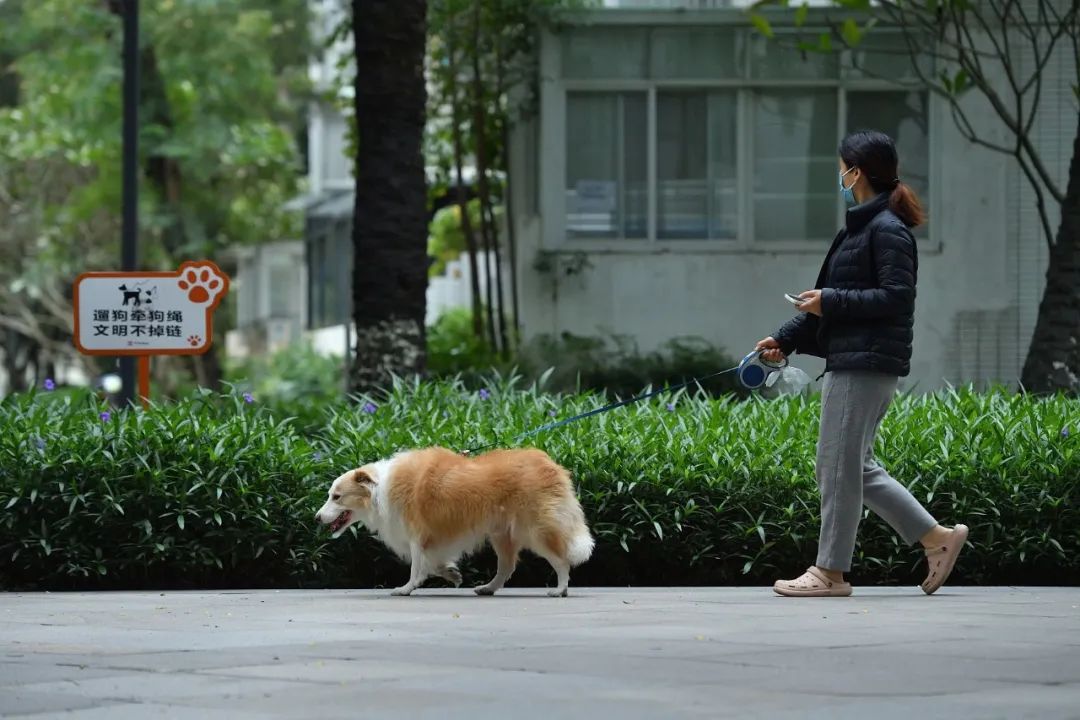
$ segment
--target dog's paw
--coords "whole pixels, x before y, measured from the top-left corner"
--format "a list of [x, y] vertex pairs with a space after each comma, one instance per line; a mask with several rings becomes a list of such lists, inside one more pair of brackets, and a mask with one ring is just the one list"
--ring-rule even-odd
[[484, 596], [491, 596], [495, 594], [496, 590], [486, 583], [485, 585], [475, 586], [474, 591], [477, 595]]
[[547, 595], [550, 597], [568, 597], [568, 589], [566, 588], [561, 589], [555, 588], [547, 591]]
[[392, 596], [409, 596], [413, 592], [414, 588], [408, 585], [406, 585], [394, 589], [390, 592]]

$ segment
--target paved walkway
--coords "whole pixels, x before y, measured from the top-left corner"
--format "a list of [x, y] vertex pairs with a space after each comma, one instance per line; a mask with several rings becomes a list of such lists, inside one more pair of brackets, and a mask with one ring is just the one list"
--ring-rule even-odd
[[769, 589], [573, 589], [568, 599], [548, 599], [538, 591], [512, 590], [496, 598], [477, 598], [463, 591], [426, 590], [411, 598], [390, 598], [385, 592], [285, 591], [189, 593], [0, 594], [0, 715], [75, 718], [408, 718], [588, 719], [751, 718], [1080, 718], [1080, 588], [948, 588], [928, 599], [915, 588], [864, 589], [848, 599], [796, 600], [773, 597]]

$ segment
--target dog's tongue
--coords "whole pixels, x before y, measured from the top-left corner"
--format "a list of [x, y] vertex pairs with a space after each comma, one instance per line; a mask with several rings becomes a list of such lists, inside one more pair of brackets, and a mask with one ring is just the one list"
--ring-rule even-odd
[[348, 511], [344, 511], [331, 523], [330, 528], [331, 532], [336, 535], [346, 526], [352, 514]]

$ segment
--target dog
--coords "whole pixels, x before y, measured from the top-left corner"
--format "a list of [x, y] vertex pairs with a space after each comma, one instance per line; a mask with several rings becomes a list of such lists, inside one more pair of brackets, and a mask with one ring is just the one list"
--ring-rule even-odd
[[138, 308], [142, 305], [141, 298], [141, 289], [137, 288], [133, 290], [129, 290], [126, 285], [121, 285], [118, 289], [122, 292], [123, 298], [122, 306], [127, 306], [130, 301], [134, 300], [134, 307]]
[[468, 458], [444, 448], [436, 447], [402, 452], [389, 459], [368, 464], [340, 475], [331, 485], [326, 502], [316, 514], [317, 524], [328, 525], [334, 539], [355, 523], [359, 522], [412, 568], [408, 582], [392, 591], [393, 595], [408, 596], [434, 574], [459, 587], [463, 578], [456, 564], [463, 555], [478, 550], [488, 540], [497, 554], [497, 571], [491, 581], [473, 589], [479, 595], [492, 595], [502, 588], [515, 570], [520, 549], [528, 549], [548, 561], [557, 574], [557, 585], [547, 595], [566, 597], [570, 570], [590, 558], [594, 545], [568, 471], [538, 449], [499, 450]]

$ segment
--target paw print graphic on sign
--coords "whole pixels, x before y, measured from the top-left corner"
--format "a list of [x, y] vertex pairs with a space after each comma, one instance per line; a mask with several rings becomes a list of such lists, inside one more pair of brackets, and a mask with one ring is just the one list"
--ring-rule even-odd
[[193, 347], [198, 347], [202, 342], [202, 338], [197, 335], [192, 335], [187, 338], [187, 342]]
[[208, 303], [222, 286], [221, 280], [214, 275], [209, 268], [189, 268], [182, 275], [179, 284], [180, 289], [186, 291], [189, 302], [197, 304], [203, 304]]

